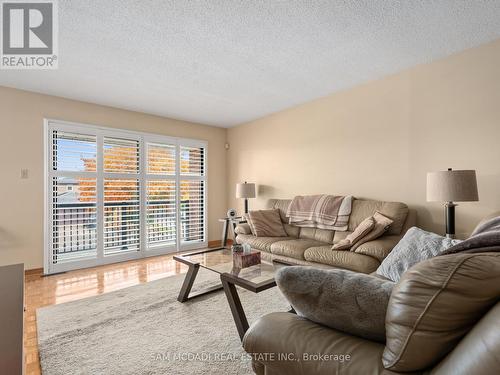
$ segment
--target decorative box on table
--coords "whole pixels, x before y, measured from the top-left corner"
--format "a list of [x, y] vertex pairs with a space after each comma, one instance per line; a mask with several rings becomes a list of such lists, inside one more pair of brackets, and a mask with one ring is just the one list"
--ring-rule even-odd
[[261, 263], [261, 256], [260, 252], [252, 249], [248, 252], [233, 252], [233, 266], [240, 269], [250, 267]]

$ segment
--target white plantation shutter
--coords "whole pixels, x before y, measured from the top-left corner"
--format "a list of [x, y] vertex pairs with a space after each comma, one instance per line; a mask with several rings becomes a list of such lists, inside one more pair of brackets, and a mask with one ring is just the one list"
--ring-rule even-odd
[[116, 261], [206, 246], [206, 143], [202, 141], [186, 140], [107, 128], [65, 123], [50, 120], [47, 125], [47, 220], [46, 272], [50, 273], [108, 263]]
[[175, 246], [177, 243], [177, 224], [176, 159], [177, 146], [173, 143], [147, 142], [146, 146], [147, 150], [146, 215], [146, 238], [148, 250], [160, 246]]
[[205, 186], [205, 181], [193, 181], [181, 180], [180, 184], [181, 186], [180, 190], [181, 202], [180, 204], [181, 242], [202, 242], [205, 238], [205, 221], [204, 214], [205, 200], [204, 196]]
[[149, 174], [160, 175], [164, 175], [168, 176], [175, 175], [176, 171], [176, 145], [170, 144], [148, 143], [147, 146], [148, 159], [147, 166]]
[[205, 147], [198, 147], [186, 146], [180, 145], [180, 215], [181, 237], [181, 243], [189, 243], [204, 242], [206, 238], [205, 227], [205, 188], [206, 184], [205, 179]]
[[104, 137], [103, 147], [104, 147], [103, 155], [104, 161], [104, 172], [119, 173], [139, 173], [139, 140], [133, 140], [115, 138]]
[[51, 210], [50, 214], [52, 220], [50, 228], [50, 263], [63, 263], [95, 256], [97, 251], [96, 215], [97, 209], [96, 194], [97, 190], [96, 177], [96, 157], [97, 145], [96, 136], [82, 133], [58, 131], [54, 130], [49, 135], [51, 146], [50, 162], [51, 166], [49, 177], [51, 201], [49, 203]]
[[54, 171], [69, 172], [96, 172], [97, 139], [95, 135], [80, 134], [54, 130], [51, 135], [52, 137], [52, 168]]
[[139, 250], [140, 242], [140, 213], [139, 184], [138, 180], [120, 179], [104, 179], [104, 254], [107, 255], [119, 252], [134, 251]]
[[205, 149], [202, 147], [190, 147], [180, 145], [180, 157], [181, 161], [180, 168], [181, 168], [180, 172], [181, 176], [196, 176], [201, 177], [205, 175]]
[[177, 233], [176, 212], [176, 185], [175, 181], [156, 180], [149, 180], [147, 186], [147, 242], [150, 247], [165, 245], [175, 245]]
[[[115, 137], [103, 136], [103, 162], [102, 170], [104, 174], [103, 185], [103, 236], [104, 256], [109, 255], [134, 251], [138, 251], [140, 247], [140, 188], [139, 183], [140, 143], [138, 139], [130, 139], [123, 137]], [[136, 178], [123, 178], [124, 175], [136, 176]]]
[[73, 190], [68, 190], [68, 186], [73, 186], [75, 182], [74, 178], [56, 177], [52, 177], [52, 216], [53, 220], [52, 227], [52, 257], [51, 261], [61, 263], [91, 256], [95, 256], [97, 247], [96, 216], [97, 212], [96, 197], [96, 178], [81, 178], [77, 180], [80, 186]]

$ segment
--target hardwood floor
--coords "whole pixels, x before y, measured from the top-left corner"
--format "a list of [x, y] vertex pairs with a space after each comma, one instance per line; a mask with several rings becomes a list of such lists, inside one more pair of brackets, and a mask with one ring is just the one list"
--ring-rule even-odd
[[26, 304], [24, 343], [25, 350], [26, 374], [33, 375], [41, 373], [39, 360], [37, 340], [36, 309], [40, 307], [57, 304], [97, 295], [158, 279], [186, 272], [188, 267], [173, 260], [173, 254], [155, 257], [74, 271], [45, 277], [42, 277], [42, 270], [34, 271], [27, 271], [25, 278], [25, 306]]

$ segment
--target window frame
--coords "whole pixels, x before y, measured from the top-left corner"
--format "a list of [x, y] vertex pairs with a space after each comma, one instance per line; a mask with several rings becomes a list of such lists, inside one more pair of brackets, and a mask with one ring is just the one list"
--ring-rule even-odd
[[[204, 140], [191, 139], [103, 126], [92, 124], [73, 122], [45, 117], [43, 121], [44, 141], [44, 273], [48, 274], [112, 263], [126, 260], [135, 259], [206, 247], [208, 243], [208, 224], [207, 220], [208, 202], [208, 142]], [[97, 257], [75, 262], [53, 264], [52, 259], [52, 180], [54, 176], [76, 177], [97, 176]], [[139, 250], [111, 256], [104, 254], [104, 223], [104, 178], [119, 178], [138, 179], [139, 185], [139, 197], [140, 233]], [[148, 247], [148, 242], [146, 226], [147, 210], [147, 182], [153, 180], [175, 181], [176, 240], [174, 245]], [[96, 172], [54, 171], [52, 167], [52, 135], [54, 130], [87, 134], [96, 136]], [[203, 241], [192, 243], [183, 243], [181, 239], [180, 218], [180, 180], [187, 180], [203, 181], [204, 186], [203, 197]], [[103, 141], [105, 137], [133, 139], [139, 141], [139, 168], [138, 173], [128, 173], [104, 172], [104, 155]], [[171, 175], [152, 174], [148, 172], [148, 143], [170, 144], [175, 146], [175, 173]], [[184, 176], [180, 174], [180, 146], [204, 148], [204, 172], [202, 176]]]

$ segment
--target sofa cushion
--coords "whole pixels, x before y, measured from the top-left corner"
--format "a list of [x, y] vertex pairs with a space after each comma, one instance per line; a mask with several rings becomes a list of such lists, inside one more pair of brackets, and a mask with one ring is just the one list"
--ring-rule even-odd
[[280, 219], [279, 211], [276, 208], [271, 210], [264, 210], [250, 211], [247, 215], [248, 220], [253, 234], [260, 237], [282, 237], [287, 236], [287, 234]]
[[288, 237], [259, 237], [252, 235], [239, 234], [236, 238], [236, 243], [242, 244], [246, 243], [250, 245], [254, 249], [262, 251], [271, 252], [271, 245], [276, 242], [291, 239], [293, 238]]
[[[276, 312], [264, 316], [257, 320], [248, 330], [243, 340], [243, 346], [248, 353], [256, 353], [253, 360], [265, 365], [265, 374], [270, 374], [302, 375], [306, 374], [325, 375], [340, 374], [344, 375], [355, 374], [381, 374], [388, 375], [392, 373], [384, 369], [380, 359], [384, 345], [354, 336], [317, 324], [297, 315], [284, 312]], [[311, 356], [308, 360], [303, 360], [305, 354], [320, 356], [327, 359], [314, 360]], [[290, 356], [297, 360], [289, 360]]]
[[414, 265], [419, 262], [436, 256], [457, 243], [461, 242], [461, 240], [455, 240], [438, 235], [434, 233], [425, 231], [417, 227], [413, 227], [408, 230], [404, 236], [385, 259], [381, 263], [376, 272], [381, 275], [386, 277], [397, 283], [400, 279], [402, 274]]
[[346, 251], [341, 251], [331, 250], [331, 246], [326, 245], [322, 246], [309, 247], [304, 253], [304, 257], [307, 261], [320, 263], [365, 273], [370, 273], [376, 270], [380, 263], [378, 260], [372, 257], [354, 252]]
[[374, 215], [376, 211], [378, 211], [394, 221], [388, 230], [386, 234], [400, 234], [406, 220], [408, 213], [408, 208], [406, 204], [398, 202], [388, 202], [369, 200], [355, 199], [353, 202], [352, 210], [348, 226], [348, 231], [352, 231], [366, 218]]
[[373, 257], [382, 262], [385, 258], [397, 244], [400, 240], [402, 236], [396, 235], [385, 235], [376, 239], [362, 244], [354, 250], [357, 253], [367, 255]]
[[500, 295], [500, 253], [492, 253], [458, 254], [439, 256], [418, 263], [403, 274], [401, 280], [394, 288], [390, 299], [386, 317], [386, 346], [382, 357], [384, 366], [390, 370], [403, 372], [421, 370], [432, 366], [442, 359], [498, 300]]
[[377, 341], [385, 341], [385, 316], [389, 299], [394, 283], [368, 275], [343, 269], [331, 269], [327, 270], [310, 267], [285, 267], [278, 270], [275, 280], [278, 286], [298, 315], [313, 321], [344, 332]]
[[291, 240], [282, 241], [274, 242], [270, 247], [271, 253], [278, 255], [286, 256], [297, 259], [304, 259], [304, 251], [309, 248], [315, 246], [319, 246], [324, 245], [324, 243], [317, 241], [306, 239], [293, 239]]
[[267, 204], [268, 208], [277, 209], [279, 210], [281, 221], [284, 223], [289, 223], [289, 221], [286, 215], [289, 206], [292, 200], [290, 199], [270, 199]]
[[309, 266], [313, 266], [316, 268], [331, 269], [332, 267], [328, 265], [324, 264], [310, 262], [305, 260], [306, 259], [297, 259], [285, 256], [278, 255], [269, 253], [262, 253], [270, 256], [272, 261], [276, 261], [292, 265]]
[[327, 243], [333, 243], [333, 240], [335, 231], [331, 230], [305, 227], [300, 227], [300, 231], [299, 238], [308, 239], [322, 242]]
[[334, 236], [333, 242], [334, 244], [346, 238], [353, 232], [347, 231], [335, 231]]
[[283, 226], [288, 236], [298, 238], [300, 233], [300, 227], [284, 223]]

